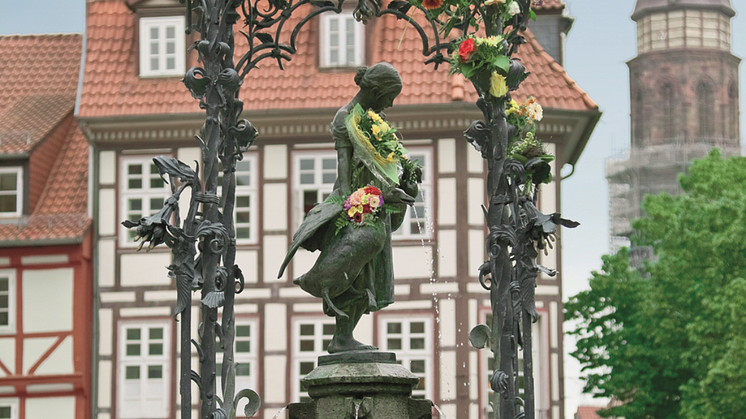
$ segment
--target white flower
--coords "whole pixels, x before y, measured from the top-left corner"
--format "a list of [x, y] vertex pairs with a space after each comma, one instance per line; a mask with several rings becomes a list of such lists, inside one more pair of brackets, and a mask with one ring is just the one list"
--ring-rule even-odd
[[520, 13], [520, 8], [519, 4], [515, 1], [514, 1], [510, 3], [508, 9], [508, 14], [512, 15], [510, 16], [514, 16], [519, 13]]
[[487, 6], [495, 4], [500, 4], [505, 3], [506, 0], [487, 0], [483, 3]]

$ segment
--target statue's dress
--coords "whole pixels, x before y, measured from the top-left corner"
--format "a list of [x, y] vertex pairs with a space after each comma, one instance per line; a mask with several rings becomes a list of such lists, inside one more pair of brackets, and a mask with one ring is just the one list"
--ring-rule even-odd
[[[366, 303], [366, 312], [377, 311], [393, 303], [394, 283], [391, 235], [403, 222], [406, 205], [384, 202], [385, 205], [396, 206], [401, 212], [390, 214], [380, 211], [377, 222], [362, 226], [347, 225], [337, 232], [336, 220], [344, 210], [343, 204], [327, 200], [311, 209], [293, 237], [293, 242], [280, 270], [281, 274], [300, 246], [310, 251], [322, 250], [311, 270], [293, 281], [307, 292], [324, 300], [324, 312], [331, 316], [339, 315], [338, 310], [346, 312], [348, 307]], [[332, 135], [337, 150], [348, 148], [353, 149], [351, 162], [353, 174], [351, 184], [351, 191], [373, 184], [385, 193], [387, 188], [355, 155], [348, 132], [343, 123], [336, 123], [345, 119], [348, 112], [343, 107], [338, 113], [333, 124]], [[343, 196], [337, 181], [332, 195]]]

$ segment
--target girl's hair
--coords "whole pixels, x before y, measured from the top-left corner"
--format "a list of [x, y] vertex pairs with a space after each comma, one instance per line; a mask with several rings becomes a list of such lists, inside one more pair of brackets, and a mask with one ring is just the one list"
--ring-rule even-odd
[[362, 88], [368, 88], [377, 87], [382, 91], [388, 91], [392, 90], [401, 91], [402, 85], [401, 77], [396, 69], [389, 63], [382, 62], [369, 67], [360, 67], [355, 76], [355, 83]]

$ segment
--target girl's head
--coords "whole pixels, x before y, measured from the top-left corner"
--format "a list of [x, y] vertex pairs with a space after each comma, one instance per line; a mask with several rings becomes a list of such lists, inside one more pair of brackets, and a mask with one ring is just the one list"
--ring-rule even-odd
[[397, 70], [390, 63], [378, 63], [370, 67], [363, 67], [359, 68], [355, 77], [355, 82], [359, 87], [364, 96], [363, 100], [367, 102], [361, 105], [378, 112], [392, 105], [394, 100], [402, 90], [402, 83], [401, 78]]

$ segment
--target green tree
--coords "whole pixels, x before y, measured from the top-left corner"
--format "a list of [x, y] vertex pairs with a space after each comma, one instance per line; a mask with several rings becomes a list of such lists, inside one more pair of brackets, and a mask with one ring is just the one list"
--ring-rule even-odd
[[626, 249], [613, 256], [604, 256], [603, 272], [593, 272], [589, 290], [572, 297], [566, 306], [566, 318], [579, 324], [572, 333], [579, 338], [577, 350], [571, 354], [580, 361], [586, 374], [585, 391], [603, 397], [614, 397], [625, 403], [602, 413], [607, 416], [621, 416], [628, 419], [647, 418], [663, 419], [746, 418], [746, 270], [746, 158], [738, 157], [724, 159], [714, 150], [708, 157], [694, 162], [688, 174], [680, 178], [683, 193], [677, 197], [664, 194], [647, 197], [644, 203], [645, 216], [634, 224], [637, 244], [654, 247], [656, 260], [647, 262], [642, 273], [630, 267]]

